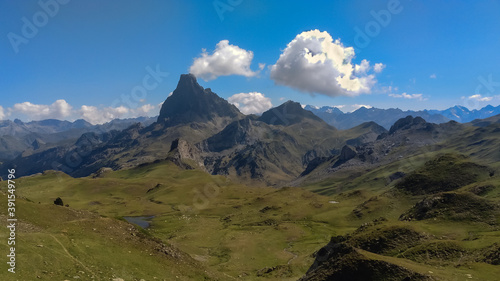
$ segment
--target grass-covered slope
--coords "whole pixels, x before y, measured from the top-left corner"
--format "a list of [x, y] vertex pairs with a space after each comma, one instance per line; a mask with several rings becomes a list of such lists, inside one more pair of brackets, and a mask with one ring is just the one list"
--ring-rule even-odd
[[[19, 217], [26, 227], [20, 230], [19, 262], [20, 280], [38, 276], [47, 280], [94, 276], [103, 280], [120, 277], [125, 280], [162, 278], [171, 281], [176, 276], [183, 280], [281, 280], [327, 280], [327, 273], [333, 276], [352, 276], [366, 269], [383, 278], [414, 278], [440, 280], [494, 280], [498, 274], [500, 231], [498, 226], [500, 193], [499, 177], [495, 166], [480, 164], [476, 158], [432, 152], [393, 163], [354, 175], [342, 174], [307, 187], [319, 193], [313, 193], [302, 188], [291, 187], [278, 189], [248, 187], [231, 181], [222, 176], [212, 176], [200, 170], [183, 170], [171, 162], [163, 161], [126, 170], [115, 171], [105, 170], [85, 178], [73, 178], [59, 172], [48, 171], [41, 175], [21, 178], [16, 181], [18, 195], [26, 199], [20, 199]], [[457, 174], [473, 177], [472, 181], [461, 181], [452, 189], [428, 188], [443, 179], [451, 166]], [[317, 264], [311, 269], [318, 257], [318, 252], [333, 236], [342, 236], [328, 247], [328, 254], [340, 260]], [[125, 216], [153, 216], [150, 227], [144, 230], [122, 221]], [[411, 182], [412, 175], [426, 173], [430, 179], [438, 179], [430, 185], [417, 186], [420, 182]], [[70, 207], [54, 206], [53, 202], [58, 196]], [[338, 253], [332, 250], [338, 247], [347, 251]], [[399, 188], [405, 181], [410, 189]], [[1, 182], [0, 190], [5, 191], [6, 183]], [[30, 263], [35, 265], [28, 268], [20, 266]], [[411, 192], [412, 188], [426, 192]], [[0, 210], [6, 210], [4, 201]], [[314, 275], [303, 275], [308, 271]]]
[[[161, 241], [123, 221], [101, 216], [91, 212], [43, 203], [39, 204], [25, 199], [18, 198], [16, 202], [16, 212], [18, 223], [16, 230], [16, 274], [8, 272], [4, 264], [0, 273], [0, 280], [111, 280], [117, 278], [121, 278], [125, 280], [218, 280], [222, 275], [211, 270], [185, 253], [170, 245]], [[5, 213], [7, 198], [2, 191], [0, 198], [0, 219], [5, 222], [7, 218]], [[6, 228], [2, 227], [0, 231], [0, 238], [6, 242], [9, 234]], [[8, 247], [6, 243], [0, 243], [0, 249], [1, 253], [8, 253]]]
[[[356, 174], [339, 174], [305, 188], [328, 194], [337, 202], [340, 208], [351, 211], [346, 217], [350, 224], [357, 222], [361, 227], [349, 231], [327, 247], [333, 256], [340, 254], [331, 251], [332, 247], [339, 243], [353, 247], [358, 256], [354, 259], [348, 255], [336, 262], [332, 260], [319, 266], [317, 259], [303, 280], [329, 280], [326, 276], [341, 276], [342, 269], [353, 272], [352, 267], [369, 268], [370, 261], [367, 265], [365, 254], [377, 260], [382, 260], [410, 271], [396, 270], [393, 275], [381, 277], [375, 273], [371, 278], [359, 280], [419, 280], [411, 272], [425, 275], [436, 280], [496, 280], [500, 270], [494, 265], [498, 263], [500, 235], [499, 221], [500, 217], [500, 180], [498, 176], [498, 167], [487, 160], [472, 156], [468, 157], [454, 153], [442, 153], [435, 151], [428, 151], [417, 156], [401, 160]], [[390, 279], [405, 273], [406, 277]]]
[[[23, 205], [29, 206], [30, 210], [20, 210], [21, 219], [37, 225], [37, 233], [49, 242], [52, 234], [68, 249], [72, 243], [79, 246], [72, 256], [85, 257], [79, 261], [95, 272], [95, 276], [106, 278], [112, 275], [128, 280], [140, 279], [153, 280], [151, 276], [171, 280], [171, 271], [185, 280], [201, 280], [211, 274], [223, 280], [263, 278], [267, 280], [297, 280], [307, 269], [313, 260], [311, 253], [328, 241], [331, 235], [337, 231], [333, 225], [337, 219], [328, 215], [337, 213], [338, 206], [329, 203], [329, 199], [298, 188], [275, 189], [271, 188], [251, 188], [233, 183], [221, 176], [211, 176], [199, 170], [183, 170], [169, 162], [160, 162], [128, 170], [114, 171], [103, 171], [99, 176], [75, 179], [61, 173], [49, 171], [37, 176], [21, 178], [16, 182], [18, 195], [27, 198]], [[156, 263], [146, 266], [140, 264], [148, 262], [149, 253], [157, 254], [153, 250], [161, 246], [155, 240], [186, 254], [182, 260], [171, 259], [181, 265], [164, 265]], [[150, 228], [137, 232], [133, 226], [120, 219], [125, 216], [144, 216], [153, 216]], [[135, 239], [142, 234], [151, 246], [145, 256], [138, 255], [128, 258], [127, 252], [137, 243]], [[53, 276], [70, 279], [83, 269], [74, 270], [67, 265], [54, 265], [47, 272], [54, 272]], [[24, 247], [33, 248], [41, 260], [50, 258], [50, 253], [37, 248], [38, 242], [31, 240], [31, 233], [24, 235]], [[21, 269], [28, 276], [42, 275], [43, 265]], [[65, 219], [66, 214], [76, 213], [91, 217]], [[53, 202], [59, 196], [68, 207], [54, 206]], [[31, 255], [19, 260], [19, 265], [31, 263]], [[106, 257], [111, 257], [113, 252], [117, 253], [116, 258], [108, 263], [100, 261]], [[153, 266], [152, 274], [141, 276], [142, 268], [146, 271]], [[1, 190], [5, 190], [5, 184], [1, 183]], [[206, 280], [218, 280], [208, 276]], [[138, 244], [137, 248], [146, 247]], [[61, 268], [56, 275], [56, 268]]]

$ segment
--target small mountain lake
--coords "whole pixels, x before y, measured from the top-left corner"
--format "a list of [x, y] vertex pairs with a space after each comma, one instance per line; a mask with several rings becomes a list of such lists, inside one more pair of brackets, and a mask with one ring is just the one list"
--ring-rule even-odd
[[133, 217], [122, 217], [128, 222], [137, 225], [145, 229], [146, 227], [147, 229], [150, 225], [150, 220], [154, 218], [156, 216], [135, 216]]

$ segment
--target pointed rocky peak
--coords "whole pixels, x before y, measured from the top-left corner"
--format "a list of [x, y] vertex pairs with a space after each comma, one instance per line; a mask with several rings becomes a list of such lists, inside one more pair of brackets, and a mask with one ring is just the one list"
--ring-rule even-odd
[[321, 111], [332, 114], [338, 115], [342, 115], [345, 113], [342, 111], [337, 107], [334, 107], [324, 106], [320, 108]]
[[295, 102], [289, 100], [281, 105], [264, 112], [258, 120], [272, 125], [282, 125], [287, 126], [302, 122], [307, 119], [312, 120], [323, 123], [325, 122], [320, 118], [315, 115], [310, 111], [304, 109], [299, 103]]
[[372, 111], [376, 109], [370, 108], [368, 108], [364, 106], [361, 106], [361, 107], [353, 112], [354, 114], [354, 112], [359, 113], [364, 113], [369, 111], [372, 110]]
[[173, 92], [171, 96], [167, 98], [163, 104], [157, 121], [167, 126], [173, 126], [181, 124], [186, 124], [194, 122], [205, 122], [216, 121], [217, 118], [239, 119], [243, 116], [236, 107], [220, 97], [209, 89], [205, 89], [199, 85], [194, 75], [190, 74], [183, 74], [180, 78], [177, 87]]
[[85, 128], [92, 127], [92, 124], [88, 122], [83, 119], [78, 119], [74, 121], [73, 124], [76, 128]]
[[173, 93], [173, 95], [175, 94], [192, 95], [197, 96], [195, 95], [203, 94], [204, 90], [202, 86], [198, 84], [196, 77], [192, 74], [182, 74], [178, 82], [176, 89]]
[[405, 130], [410, 129], [410, 128], [420, 124], [425, 124], [427, 123], [423, 118], [419, 117], [414, 117], [410, 115], [407, 116], [407, 117], [399, 119], [400, 120], [396, 121], [389, 131], [389, 134], [393, 134], [395, 132], [399, 130]]
[[486, 111], [490, 110], [494, 110], [495, 108], [495, 107], [491, 105], [488, 105], [484, 107], [480, 110], [488, 110]]
[[306, 110], [310, 111], [314, 113], [320, 113], [336, 115], [342, 115], [345, 113], [340, 110], [340, 109], [336, 107], [326, 106], [319, 107], [317, 106], [307, 105], [303, 108]]
[[471, 111], [469, 109], [463, 106], [461, 106], [457, 105], [453, 107], [453, 109], [461, 111], [467, 112]]

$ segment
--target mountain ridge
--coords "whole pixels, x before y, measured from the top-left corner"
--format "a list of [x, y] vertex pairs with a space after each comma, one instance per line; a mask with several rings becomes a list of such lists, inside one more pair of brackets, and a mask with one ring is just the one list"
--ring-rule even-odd
[[451, 120], [463, 123], [467, 123], [477, 119], [485, 119], [500, 114], [500, 105], [496, 107], [488, 105], [480, 109], [470, 110], [462, 106], [456, 106], [443, 110], [422, 110], [418, 111], [408, 110], [405, 111], [397, 108], [390, 108], [386, 109], [362, 107], [352, 112], [343, 113], [338, 107], [324, 106], [322, 107], [307, 105], [303, 108], [312, 112], [329, 124], [339, 129], [349, 129], [365, 122], [373, 121], [387, 129], [395, 122], [399, 119], [411, 115], [414, 117], [418, 116], [424, 118], [427, 122], [438, 123], [445, 123]]

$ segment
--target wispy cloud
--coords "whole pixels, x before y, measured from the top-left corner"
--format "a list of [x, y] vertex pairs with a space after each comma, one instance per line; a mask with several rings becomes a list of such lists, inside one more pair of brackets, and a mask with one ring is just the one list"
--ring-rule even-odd
[[374, 66], [374, 71], [377, 73], [383, 72], [381, 71], [387, 66], [382, 63], [376, 63]]
[[421, 101], [428, 100], [423, 98], [423, 94], [408, 94], [405, 92], [406, 93], [398, 94], [392, 94], [394, 93], [388, 94], [391, 97], [398, 98], [411, 99], [415, 99]]
[[469, 96], [468, 99], [484, 102], [486, 101], [487, 102], [492, 100], [494, 98], [490, 96], [486, 97], [483, 97], [483, 96], [479, 94], [474, 94], [476, 95]]

